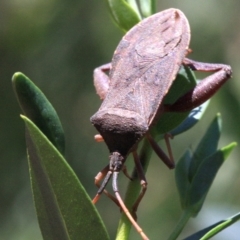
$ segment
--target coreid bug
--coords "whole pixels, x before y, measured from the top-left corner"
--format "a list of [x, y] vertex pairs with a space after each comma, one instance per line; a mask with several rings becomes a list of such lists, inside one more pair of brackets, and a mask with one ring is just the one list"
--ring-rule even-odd
[[[160, 157], [167, 158], [161, 151], [159, 152], [156, 143], [149, 133], [149, 129], [161, 116], [165, 111], [174, 112], [188, 111], [200, 105], [214, 94], [231, 76], [231, 67], [223, 64], [213, 64], [196, 62], [186, 58], [189, 51], [190, 33], [190, 29], [188, 21], [184, 14], [178, 9], [169, 9], [151, 16], [145, 19], [135, 26], [123, 37], [114, 53], [111, 64], [107, 64], [97, 68], [94, 72], [94, 83], [97, 93], [103, 101], [98, 111], [91, 118], [91, 122], [99, 132], [109, 149], [110, 153], [110, 163], [95, 177], [95, 182], [99, 189], [92, 203], [96, 203], [109, 180], [112, 177], [113, 190], [115, 194], [116, 198], [105, 192], [109, 196], [121, 207], [143, 239], [148, 239], [142, 230], [136, 222], [126, 207], [119, 193], [117, 182], [118, 174], [123, 169], [126, 158], [132, 151], [142, 185], [142, 192], [133, 208], [136, 209], [146, 190], [147, 183], [140, 163], [136, 151], [137, 145], [142, 138], [146, 137]], [[216, 72], [201, 81], [196, 87], [184, 95], [173, 104], [166, 106], [163, 104], [163, 100], [170, 88], [182, 64], [194, 70], [209, 72]], [[175, 167], [173, 161], [169, 158], [164, 162], [171, 168]], [[110, 70], [109, 77], [105, 72]], [[98, 185], [103, 178], [102, 186]]]

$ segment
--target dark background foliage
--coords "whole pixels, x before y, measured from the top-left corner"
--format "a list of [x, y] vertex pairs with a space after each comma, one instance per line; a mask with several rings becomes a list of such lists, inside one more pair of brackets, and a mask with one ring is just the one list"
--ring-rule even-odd
[[[1, 0], [0, 5], [0, 106], [1, 111], [0, 124], [0, 193], [0, 229], [1, 239], [24, 239], [41, 239], [31, 195], [24, 137], [24, 123], [19, 119], [20, 110], [13, 92], [10, 80], [14, 72], [21, 71], [29, 77], [41, 88], [58, 112], [65, 131], [67, 144], [66, 149], [66, 157], [70, 164], [76, 172], [89, 194], [93, 197], [96, 191], [94, 184], [94, 175], [108, 163], [108, 152], [105, 145], [96, 143], [92, 138], [96, 132], [89, 122], [89, 118], [99, 107], [100, 101], [95, 92], [92, 82], [92, 73], [94, 68], [102, 64], [110, 61], [114, 50], [122, 36], [121, 32], [111, 21], [106, 5], [106, 1], [80, 0], [55, 0], [51, 1], [35, 0]], [[179, 8], [185, 13], [189, 20], [192, 33], [192, 39], [190, 47], [193, 51], [191, 58], [201, 61], [226, 63], [231, 65], [233, 69], [233, 77], [213, 99], [209, 108], [204, 118], [200, 123], [187, 133], [177, 137], [171, 142], [176, 161], [187, 147], [194, 147], [217, 112], [221, 112], [223, 120], [223, 134], [219, 146], [223, 146], [234, 140], [240, 143], [240, 105], [240, 80], [240, 61], [239, 54], [240, 36], [239, 32], [240, 20], [239, 14], [240, 8], [240, 2], [236, 0], [191, 1], [187, 0], [177, 1], [159, 1], [158, 11], [171, 7]], [[174, 181], [174, 172], [168, 170], [154, 154], [147, 175], [149, 185], [147, 193], [139, 208], [138, 216], [139, 222], [145, 231], [156, 235], [156, 239], [165, 239], [175, 224], [180, 214], [180, 206]], [[192, 233], [221, 219], [232, 215], [239, 210], [240, 206], [239, 148], [237, 148], [221, 169], [213, 185], [202, 211], [197, 218], [191, 221], [182, 236]], [[116, 230], [120, 212], [110, 200], [103, 196], [97, 205], [103, 217], [112, 239]], [[227, 233], [228, 239], [238, 239], [237, 227], [232, 227]], [[123, 193], [127, 180], [122, 174], [120, 188]], [[215, 239], [227, 239], [224, 233]], [[131, 239], [139, 239], [134, 231]], [[128, 162], [130, 169], [132, 164], [131, 158]]]

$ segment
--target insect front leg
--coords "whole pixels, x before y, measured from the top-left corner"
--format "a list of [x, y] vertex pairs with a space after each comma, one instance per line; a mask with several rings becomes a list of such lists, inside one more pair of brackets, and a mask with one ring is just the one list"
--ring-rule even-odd
[[231, 77], [232, 71], [230, 66], [222, 64], [214, 64], [198, 62], [185, 58], [183, 62], [183, 65], [190, 67], [192, 70], [208, 72], [216, 72], [211, 75], [205, 78], [194, 88], [178, 99], [175, 103], [171, 105], [165, 106], [165, 111], [173, 111], [177, 112], [182, 111], [188, 111], [200, 105], [207, 100], [212, 97], [227, 80]]
[[108, 72], [111, 68], [111, 63], [107, 63], [109, 64], [105, 64], [99, 67], [94, 70], [94, 84], [96, 91], [102, 101], [104, 99], [108, 91], [109, 87], [110, 80], [109, 77], [106, 72]]

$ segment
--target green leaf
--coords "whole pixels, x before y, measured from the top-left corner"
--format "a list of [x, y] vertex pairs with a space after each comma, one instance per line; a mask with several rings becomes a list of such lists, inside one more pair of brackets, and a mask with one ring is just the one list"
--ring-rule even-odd
[[213, 228], [219, 224], [223, 222], [224, 221], [219, 221], [219, 222], [213, 225], [199, 231], [193, 234], [192, 235], [185, 238], [182, 240], [197, 240], [202, 239], [200, 238]]
[[143, 17], [148, 17], [154, 13], [155, 13], [155, 1], [153, 0], [142, 0], [140, 1], [139, 2], [139, 3]]
[[208, 128], [204, 136], [201, 140], [196, 149], [194, 153], [193, 158], [191, 162], [189, 174], [190, 182], [193, 177], [198, 169], [199, 165], [201, 164], [202, 160], [213, 154], [213, 153], [217, 151], [218, 142], [220, 137], [222, 125], [221, 116], [222, 115], [218, 114], [217, 115], [212, 122]]
[[198, 169], [193, 178], [191, 184], [188, 194], [187, 205], [187, 207], [191, 209], [192, 215], [193, 216], [197, 215], [201, 208], [212, 183], [218, 171], [222, 164], [231, 152], [236, 145], [236, 143], [234, 142], [222, 148], [210, 156], [204, 159], [198, 168]]
[[13, 86], [20, 106], [25, 115], [35, 123], [38, 127], [48, 138], [62, 154], [64, 153], [65, 141], [63, 129], [61, 123], [55, 110], [41, 91], [31, 80], [21, 73], [14, 73], [12, 80]]
[[222, 231], [226, 228], [230, 226], [235, 223], [235, 222], [240, 220], [240, 213], [237, 214], [225, 220], [221, 221], [216, 225], [218, 226], [213, 225], [211, 230], [204, 235], [200, 240], [205, 240], [209, 239], [214, 236], [218, 233]]
[[120, 28], [124, 31], [126, 32], [139, 22], [141, 19], [141, 17], [137, 9], [138, 8], [132, 8], [134, 7], [132, 3], [132, 6], [124, 0], [108, 0], [108, 4], [110, 9], [110, 12], [113, 18], [119, 27]]
[[[186, 151], [177, 164], [175, 174], [176, 184], [179, 192], [181, 203], [183, 209], [183, 213], [181, 218], [172, 232], [168, 240], [172, 240], [177, 238], [188, 221], [189, 217], [193, 217], [197, 215], [201, 208], [212, 183], [218, 171], [222, 164], [227, 158], [233, 149], [237, 144], [234, 142], [216, 151], [218, 142], [220, 136], [221, 124], [221, 119], [219, 113], [209, 127], [206, 133], [199, 144], [196, 151], [199, 157], [195, 168], [191, 176], [190, 174], [192, 162], [197, 160], [195, 160], [196, 153], [192, 154], [190, 151]], [[190, 238], [193, 239], [199, 239], [196, 233], [197, 238]]]
[[208, 100], [198, 107], [194, 108], [189, 114], [187, 118], [179, 125], [177, 127], [170, 131], [170, 134], [173, 136], [175, 136], [184, 132], [190, 129], [191, 128], [200, 121], [206, 110], [210, 102], [210, 100]]
[[186, 199], [189, 187], [190, 187], [190, 184], [188, 176], [190, 163], [192, 158], [192, 153], [188, 150], [187, 150], [177, 163], [175, 171], [175, 179], [176, 183], [180, 198], [180, 201], [183, 209], [185, 209], [186, 205]]
[[100, 217], [95, 207], [91, 202], [91, 200], [80, 183], [77, 177], [71, 168], [59, 152], [33, 122], [25, 116], [22, 116], [26, 126], [26, 136], [29, 159], [29, 164], [32, 188], [36, 210], [40, 227], [44, 240], [51, 240], [55, 239], [59, 240], [90, 239], [109, 239], [108, 235]]
[[230, 226], [235, 223], [235, 222], [240, 220], [240, 213], [237, 213], [237, 214], [225, 220], [222, 220], [206, 228], [201, 230], [186, 238], [183, 240], [206, 240], [211, 238], [217, 234], [218, 233], [222, 231], [226, 228]]
[[138, 16], [141, 20], [141, 14], [140, 14], [138, 5], [137, 0], [125, 0], [129, 5], [135, 12]]

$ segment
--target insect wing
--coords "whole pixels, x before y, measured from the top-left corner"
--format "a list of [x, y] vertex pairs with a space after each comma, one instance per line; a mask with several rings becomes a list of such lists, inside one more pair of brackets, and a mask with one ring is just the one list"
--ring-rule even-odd
[[115, 51], [112, 62], [112, 69], [110, 73], [111, 82], [108, 93], [100, 109], [104, 109], [115, 108], [128, 110], [137, 113], [150, 125], [158, 112], [161, 102], [168, 91], [181, 65], [183, 59], [186, 55], [190, 39], [190, 31], [188, 22], [184, 14], [180, 11], [176, 9], [169, 9], [147, 18], [134, 27], [125, 35]]

